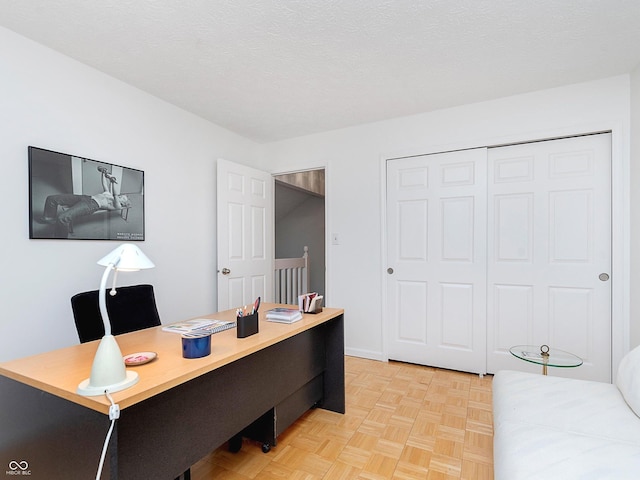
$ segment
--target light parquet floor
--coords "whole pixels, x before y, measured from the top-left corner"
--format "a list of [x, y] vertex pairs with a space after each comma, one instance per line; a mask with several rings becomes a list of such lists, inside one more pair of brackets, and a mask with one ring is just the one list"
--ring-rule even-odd
[[491, 400], [491, 376], [480, 377], [476, 375], [396, 362], [387, 363], [353, 357], [345, 357], [346, 393], [346, 411], [344, 415], [319, 409], [310, 410], [278, 438], [278, 444], [267, 454], [262, 453], [259, 445], [245, 439], [241, 451], [235, 454], [228, 452], [226, 446], [219, 448], [192, 467], [192, 480], [321, 480], [402, 480], [415, 479], [438, 480], [460, 479], [493, 480], [493, 434]]

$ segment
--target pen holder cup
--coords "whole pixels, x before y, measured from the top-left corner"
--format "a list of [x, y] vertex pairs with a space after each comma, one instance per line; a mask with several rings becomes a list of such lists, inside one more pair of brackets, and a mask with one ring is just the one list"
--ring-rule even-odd
[[258, 333], [258, 312], [249, 315], [237, 317], [237, 338], [244, 338], [252, 335]]
[[182, 336], [182, 357], [191, 359], [204, 357], [209, 355], [211, 352], [211, 334], [195, 337], [190, 337]]

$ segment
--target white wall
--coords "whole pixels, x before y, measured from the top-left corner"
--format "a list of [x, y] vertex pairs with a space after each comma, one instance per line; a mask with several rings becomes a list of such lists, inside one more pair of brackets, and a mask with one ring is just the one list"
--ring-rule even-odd
[[[340, 245], [327, 244], [327, 294], [329, 306], [345, 307], [345, 332], [347, 353], [374, 358], [384, 358], [383, 303], [386, 269], [383, 248], [383, 160], [390, 157], [545, 138], [610, 129], [614, 132], [613, 160], [614, 174], [624, 187], [613, 193], [617, 202], [628, 198], [629, 129], [630, 76], [617, 77], [464, 106], [273, 143], [265, 146], [265, 159], [273, 171], [288, 171], [326, 166], [326, 180], [327, 236], [337, 232], [342, 240]], [[617, 253], [614, 266], [618, 288], [614, 302], [616, 319], [628, 319], [628, 280], [622, 272], [626, 267], [621, 263], [629, 260], [623, 246]], [[624, 244], [628, 244], [628, 212], [618, 211], [614, 235]], [[618, 350], [628, 348], [628, 330], [626, 335], [615, 337]]]
[[631, 178], [630, 201], [632, 206], [630, 226], [631, 230], [631, 292], [635, 292], [631, 297], [630, 316], [632, 320], [630, 329], [631, 341], [631, 346], [640, 345], [640, 295], [637, 294], [640, 290], [640, 207], [640, 162], [640, 64], [631, 75], [631, 158]]
[[117, 246], [117, 241], [28, 240], [28, 172], [27, 149], [29, 145], [144, 170], [146, 203], [146, 241], [137, 243], [156, 264], [156, 269], [118, 276], [123, 284], [149, 282], [154, 284], [160, 315], [165, 323], [216, 311], [215, 160], [220, 157], [239, 162], [255, 162], [256, 145], [249, 141], [4, 29], [0, 28], [0, 160], [2, 167], [2, 260], [0, 298], [0, 361], [78, 343], [69, 300], [74, 293], [98, 288], [102, 270], [95, 262]]
[[[68, 298], [76, 292], [96, 288], [102, 271], [94, 262], [116, 246], [117, 242], [28, 240], [28, 211], [27, 146], [31, 145], [144, 170], [146, 183], [146, 241], [139, 245], [156, 263], [157, 269], [120, 276], [123, 283], [151, 282], [155, 285], [160, 313], [165, 323], [216, 310], [215, 159], [224, 158], [275, 172], [326, 167], [328, 236], [338, 232], [341, 245], [327, 244], [327, 297], [332, 305], [346, 309], [346, 345], [348, 353], [384, 359], [383, 313], [384, 263], [383, 240], [383, 159], [393, 156], [424, 153], [608, 129], [614, 129], [614, 174], [628, 179], [630, 141], [630, 110], [634, 113], [634, 131], [638, 131], [640, 112], [640, 73], [548, 90], [263, 145], [251, 142], [19, 36], [0, 27], [0, 158], [5, 202], [2, 241], [4, 259], [0, 276], [0, 361], [78, 343]], [[617, 255], [614, 271], [623, 272], [614, 306], [618, 317], [628, 317], [628, 269], [629, 255], [623, 248]], [[621, 211], [616, 220], [616, 237], [629, 240], [628, 211]], [[631, 344], [640, 344], [640, 322], [633, 315]], [[614, 195], [628, 202], [628, 180]], [[634, 168], [631, 184], [637, 188], [639, 175]], [[638, 139], [634, 139], [634, 159], [639, 159]], [[640, 218], [637, 208], [630, 212], [636, 224]], [[635, 266], [639, 249], [632, 242]], [[630, 109], [630, 92], [635, 100]]]

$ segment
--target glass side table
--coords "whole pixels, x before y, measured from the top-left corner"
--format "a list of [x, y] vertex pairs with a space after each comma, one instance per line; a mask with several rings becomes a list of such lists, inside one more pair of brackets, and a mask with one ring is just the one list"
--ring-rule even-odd
[[556, 349], [551, 350], [549, 346], [545, 345], [540, 346], [528, 345], [518, 345], [510, 348], [509, 350], [511, 354], [520, 359], [529, 362], [542, 366], [542, 374], [547, 376], [547, 367], [562, 367], [564, 368], [577, 367], [583, 364], [583, 360], [579, 357], [571, 353], [562, 350]]

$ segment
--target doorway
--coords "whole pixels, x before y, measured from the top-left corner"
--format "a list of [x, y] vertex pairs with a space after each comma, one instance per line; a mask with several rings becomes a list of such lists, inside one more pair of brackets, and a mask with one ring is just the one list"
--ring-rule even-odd
[[309, 170], [275, 175], [275, 258], [294, 258], [302, 256], [304, 245], [309, 248], [310, 279], [309, 290], [325, 296], [325, 169], [320, 169]]

